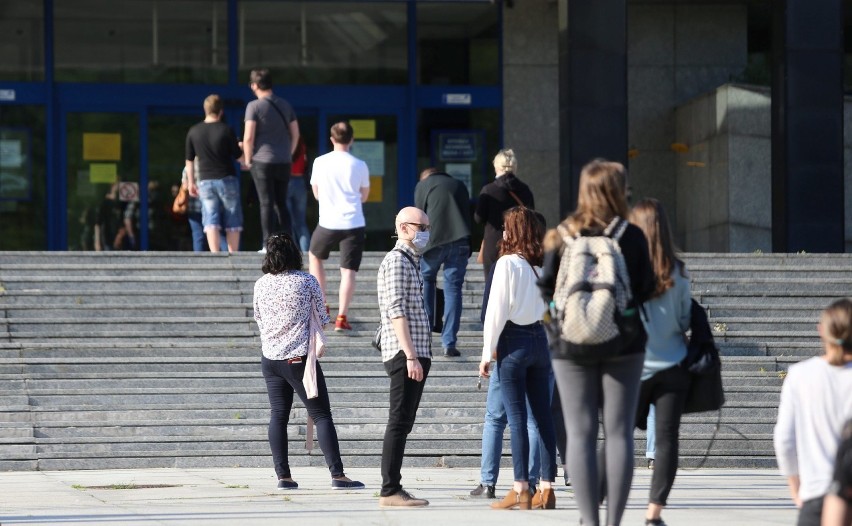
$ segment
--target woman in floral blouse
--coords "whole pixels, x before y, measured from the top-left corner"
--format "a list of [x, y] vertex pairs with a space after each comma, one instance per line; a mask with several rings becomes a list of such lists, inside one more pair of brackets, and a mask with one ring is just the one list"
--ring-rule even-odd
[[266, 244], [266, 253], [262, 268], [264, 275], [255, 283], [253, 300], [254, 316], [259, 328], [262, 345], [262, 370], [266, 383], [271, 409], [271, 415], [268, 434], [275, 470], [278, 477], [278, 489], [296, 489], [299, 485], [292, 479], [288, 459], [287, 426], [292, 405], [294, 393], [298, 395], [317, 428], [318, 441], [332, 476], [332, 489], [363, 489], [365, 484], [348, 479], [344, 474], [337, 435], [332, 416], [325, 379], [320, 364], [316, 363], [315, 369], [317, 396], [309, 399], [303, 382], [311, 343], [312, 317], [320, 328], [330, 321], [324, 305], [324, 297], [315, 277], [302, 270], [302, 255], [298, 246], [290, 236], [282, 233], [270, 236]]

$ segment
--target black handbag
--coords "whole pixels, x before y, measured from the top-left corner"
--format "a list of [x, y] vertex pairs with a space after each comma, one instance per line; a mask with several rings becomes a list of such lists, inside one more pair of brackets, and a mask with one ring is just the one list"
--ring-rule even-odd
[[706, 310], [692, 298], [690, 327], [691, 335], [686, 357], [680, 365], [690, 371], [691, 381], [685, 404], [684, 414], [720, 410], [725, 402], [725, 398], [721, 375], [721, 362], [718, 349], [715, 345]]

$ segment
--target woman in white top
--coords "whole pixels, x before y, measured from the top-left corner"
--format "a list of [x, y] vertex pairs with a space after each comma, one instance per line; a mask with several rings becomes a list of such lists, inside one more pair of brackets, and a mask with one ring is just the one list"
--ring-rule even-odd
[[[483, 335], [484, 341], [480, 372], [482, 376], [488, 376], [492, 358], [496, 357], [503, 400], [511, 432], [511, 444], [514, 475], [513, 487], [502, 501], [492, 504], [493, 509], [506, 509], [555, 508], [555, 498], [552, 487], [556, 472], [555, 451], [555, 435], [551, 413], [550, 379], [552, 372], [546, 334], [541, 321], [546, 308], [536, 286], [543, 255], [542, 241], [545, 228], [533, 211], [524, 207], [516, 207], [507, 211], [504, 217], [504, 231], [499, 250], [501, 256], [495, 264], [491, 289], [486, 310]], [[541, 457], [541, 472], [539, 490], [531, 499], [529, 492], [529, 440], [527, 426], [527, 399], [539, 429], [542, 444]]]
[[797, 525], [802, 526], [819, 525], [824, 497], [828, 492], [832, 479], [834, 464], [843, 425], [852, 415], [852, 301], [847, 298], [835, 302], [823, 311], [818, 327], [824, 350], [823, 355], [805, 360], [790, 367], [782, 388], [778, 417], [774, 432], [774, 445], [780, 472], [787, 478], [793, 500], [800, 511]]

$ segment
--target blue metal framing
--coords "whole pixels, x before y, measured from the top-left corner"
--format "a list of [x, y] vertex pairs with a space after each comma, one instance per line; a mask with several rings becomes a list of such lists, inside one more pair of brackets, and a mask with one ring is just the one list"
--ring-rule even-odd
[[[228, 85], [54, 83], [54, 57], [53, 0], [42, 0], [44, 13], [45, 78], [43, 82], [0, 82], [0, 89], [15, 89], [17, 99], [9, 104], [44, 105], [46, 112], [46, 198], [47, 250], [63, 250], [67, 248], [67, 166], [66, 115], [70, 112], [116, 112], [133, 113], [138, 116], [140, 129], [139, 152], [140, 156], [139, 177], [142, 217], [146, 217], [148, 168], [147, 149], [147, 118], [154, 113], [200, 111], [200, 101], [210, 93], [218, 93], [225, 99], [249, 102], [253, 97], [244, 80], [238, 78], [238, 0], [227, 0], [228, 24]], [[279, 88], [280, 92], [296, 109], [317, 115], [319, 138], [327, 133], [326, 116], [335, 113], [396, 115], [398, 122], [398, 205], [403, 206], [412, 203], [416, 177], [408, 176], [416, 171], [417, 113], [419, 109], [438, 108], [502, 108], [502, 86], [422, 86], [417, 84], [417, 0], [386, 0], [407, 3], [408, 33], [408, 82], [404, 85], [292, 85]], [[447, 104], [444, 99], [445, 94], [465, 94], [470, 96], [470, 104], [462, 106]], [[141, 226], [141, 246], [147, 247], [147, 225]], [[498, 13], [498, 24], [502, 25], [502, 9]], [[457, 0], [483, 3], [489, 0]], [[320, 150], [326, 149], [325, 142], [320, 140]], [[502, 44], [498, 52], [502, 60]], [[502, 124], [499, 133], [502, 141]]]

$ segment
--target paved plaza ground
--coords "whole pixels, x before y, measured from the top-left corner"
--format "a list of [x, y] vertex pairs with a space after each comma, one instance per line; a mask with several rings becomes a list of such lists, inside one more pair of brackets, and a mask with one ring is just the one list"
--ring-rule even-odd
[[[348, 525], [393, 525], [416, 526], [467, 525], [518, 525], [527, 523], [577, 525], [580, 519], [570, 490], [561, 486], [557, 492], [557, 509], [544, 511], [491, 511], [486, 500], [469, 498], [468, 492], [478, 481], [478, 468], [403, 468], [403, 484], [409, 491], [432, 502], [424, 509], [388, 510], [378, 509], [379, 469], [350, 469], [346, 474], [367, 484], [366, 491], [331, 491], [328, 470], [314, 467], [293, 467], [293, 475], [300, 485], [298, 491], [276, 491], [272, 469], [238, 468], [112, 470], [0, 473], [0, 524], [54, 525], [58, 524], [131, 525], [172, 525], [297, 524], [301, 526]], [[670, 526], [733, 526], [794, 524], [797, 513], [790, 500], [783, 478], [774, 470], [701, 469], [680, 471], [663, 517]], [[638, 467], [623, 525], [642, 525], [651, 471]], [[501, 495], [508, 489], [510, 470], [504, 468], [498, 489]]]

